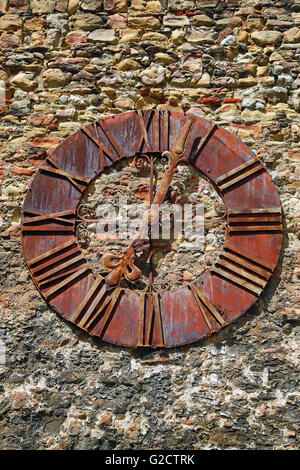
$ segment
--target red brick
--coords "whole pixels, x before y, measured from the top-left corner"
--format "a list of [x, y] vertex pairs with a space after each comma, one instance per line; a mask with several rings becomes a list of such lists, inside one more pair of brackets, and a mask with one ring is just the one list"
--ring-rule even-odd
[[36, 170], [35, 169], [23, 168], [19, 168], [15, 167], [10, 169], [12, 173], [22, 175], [30, 176], [34, 174]]
[[241, 99], [229, 97], [228, 98], [224, 98], [223, 100], [223, 104], [230, 103], [241, 103], [242, 101]]
[[213, 97], [208, 97], [206, 98], [200, 98], [196, 101], [200, 104], [203, 104], [215, 106], [220, 106], [221, 104], [221, 100], [219, 98]]

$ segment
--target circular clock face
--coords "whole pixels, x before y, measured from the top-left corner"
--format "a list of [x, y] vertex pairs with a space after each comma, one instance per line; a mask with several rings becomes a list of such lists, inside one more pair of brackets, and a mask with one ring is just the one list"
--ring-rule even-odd
[[[280, 202], [273, 184], [264, 167], [249, 148], [225, 130], [203, 119], [174, 112], [150, 110], [125, 113], [104, 119], [84, 127], [61, 143], [46, 159], [33, 179], [25, 200], [22, 213], [22, 243], [25, 260], [36, 286], [49, 305], [65, 318], [90, 334], [110, 343], [130, 347], [171, 347], [195, 342], [216, 332], [238, 318], [252, 306], [262, 292], [277, 264], [282, 242], [282, 222]], [[224, 242], [221, 252], [216, 246], [215, 261], [207, 270], [201, 263], [193, 245], [189, 260], [195, 260], [192, 274], [172, 283], [172, 268], [159, 273], [154, 255], [162, 249], [160, 232], [166, 219], [164, 211], [166, 201], [177, 202], [187, 191], [187, 172], [180, 170], [184, 164], [211, 183], [224, 206], [223, 228]], [[82, 228], [96, 221], [83, 215], [81, 209], [91, 184], [97, 177], [110, 179], [108, 166], [117, 170], [122, 162], [129, 164], [129, 170], [140, 171], [148, 204], [141, 212], [138, 225], [120, 246], [101, 246], [98, 259], [100, 268], [89, 262], [81, 247]], [[122, 195], [130, 197], [130, 185], [124, 182]], [[201, 229], [201, 219], [192, 215], [190, 220]], [[118, 216], [119, 231], [122, 235], [122, 218]], [[157, 179], [157, 167], [161, 175]]]

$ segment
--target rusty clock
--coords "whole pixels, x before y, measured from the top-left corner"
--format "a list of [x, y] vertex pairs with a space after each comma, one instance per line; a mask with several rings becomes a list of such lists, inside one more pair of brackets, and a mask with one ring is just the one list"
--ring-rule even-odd
[[[256, 301], [262, 292], [278, 262], [282, 241], [282, 221], [280, 201], [270, 177], [262, 164], [248, 147], [224, 129], [201, 118], [175, 112], [153, 111], [134, 111], [107, 118], [85, 126], [62, 142], [46, 159], [33, 179], [25, 199], [22, 214], [22, 244], [25, 259], [36, 287], [51, 307], [66, 319], [89, 333], [107, 342], [128, 347], [171, 347], [195, 342], [221, 329], [245, 313]], [[150, 222], [159, 217], [157, 208], [164, 202], [177, 166], [181, 161], [192, 165], [208, 178], [222, 198], [226, 212], [226, 240], [221, 254], [211, 269], [205, 272], [192, 282], [185, 282], [182, 286], [161, 291], [154, 288], [150, 272], [147, 289], [141, 290], [133, 289], [142, 274], [135, 263], [140, 252], [151, 249], [151, 238], [146, 242], [141, 233], [150, 229]], [[145, 156], [151, 159], [151, 194], [150, 207], [144, 214], [141, 226], [122, 253], [104, 252], [101, 261], [108, 273], [104, 276], [96, 273], [83, 254], [77, 239], [77, 228], [81, 222], [78, 209], [81, 200], [90, 183], [108, 167], [122, 159]], [[162, 179], [155, 192], [153, 188], [153, 165], [154, 157], [167, 159], [167, 165]], [[122, 287], [124, 277], [133, 288]]]

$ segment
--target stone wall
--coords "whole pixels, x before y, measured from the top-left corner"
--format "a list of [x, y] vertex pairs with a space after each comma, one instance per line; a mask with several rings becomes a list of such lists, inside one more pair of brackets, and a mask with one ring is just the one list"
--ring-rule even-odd
[[[300, 0], [221, 0], [0, 0], [0, 92], [0, 161], [1, 197], [0, 227], [1, 275], [0, 309], [0, 425], [2, 449], [299, 449], [297, 434], [299, 427], [299, 281], [299, 173], [299, 95]], [[234, 133], [253, 149], [266, 166], [279, 192], [285, 218], [285, 236], [280, 263], [264, 294], [254, 307], [235, 324], [199, 344], [165, 351], [132, 351], [104, 344], [68, 324], [47, 306], [34, 287], [22, 258], [19, 225], [20, 211], [30, 179], [47, 154], [63, 139], [87, 122], [128, 109], [176, 109], [206, 117]]]

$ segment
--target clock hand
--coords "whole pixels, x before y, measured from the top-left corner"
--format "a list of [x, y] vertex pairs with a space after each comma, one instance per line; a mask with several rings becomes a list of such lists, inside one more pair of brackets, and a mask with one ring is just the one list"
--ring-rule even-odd
[[145, 250], [145, 244], [143, 238], [146, 229], [150, 229], [151, 224], [156, 224], [159, 219], [159, 209], [164, 200], [172, 181], [178, 164], [183, 161], [188, 161], [184, 154], [187, 139], [196, 120], [192, 118], [187, 121], [181, 135], [175, 144], [173, 151], [165, 151], [162, 155], [168, 157], [168, 166], [150, 207], [144, 214], [141, 226], [138, 232], [122, 255], [118, 254], [108, 253], [104, 254], [101, 261], [103, 266], [112, 270], [105, 278], [107, 288], [110, 289], [117, 287], [119, 284], [123, 275], [129, 282], [135, 282], [140, 278], [142, 274], [141, 270], [134, 265], [134, 261], [137, 256], [137, 252]]

